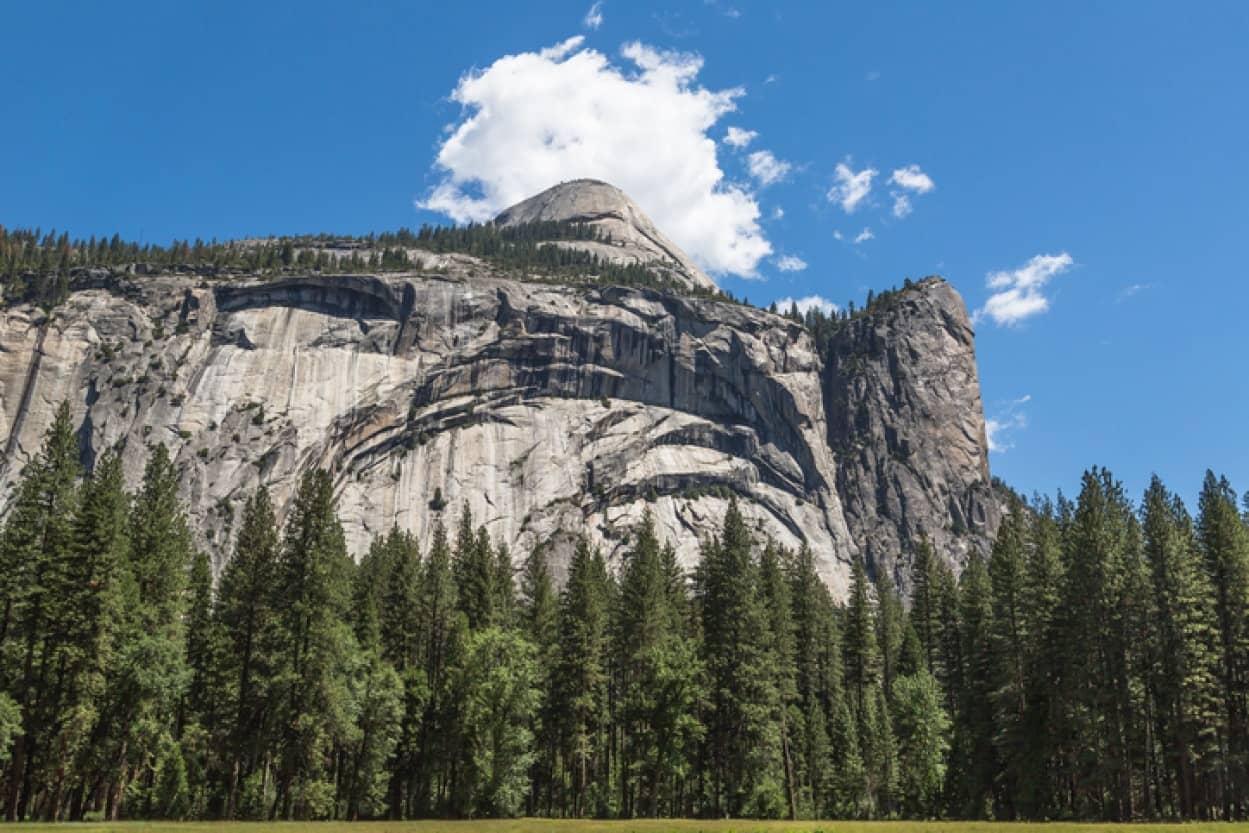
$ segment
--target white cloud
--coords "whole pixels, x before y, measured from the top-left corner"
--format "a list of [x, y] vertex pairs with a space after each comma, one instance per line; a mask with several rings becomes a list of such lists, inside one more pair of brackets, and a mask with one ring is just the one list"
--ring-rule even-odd
[[988, 288], [996, 290], [973, 316], [973, 321], [977, 322], [989, 318], [999, 325], [1012, 326], [1025, 319], [1044, 312], [1049, 308], [1049, 300], [1042, 291], [1051, 278], [1069, 269], [1073, 263], [1072, 257], [1066, 252], [1054, 255], [1036, 255], [1020, 268], [1010, 271], [989, 272], [986, 282]]
[[773, 218], [778, 220], [783, 218], [785, 215], [784, 209], [778, 205], [773, 212]]
[[836, 304], [819, 295], [812, 295], [797, 299], [790, 297], [781, 298], [775, 301], [778, 310], [783, 313], [788, 312], [795, 303], [800, 313], [804, 314], [811, 309], [817, 309], [830, 316], [837, 312], [839, 308]]
[[762, 150], [750, 153], [747, 160], [749, 172], [757, 180], [761, 186], [767, 186], [782, 180], [787, 176], [791, 169], [790, 163], [777, 159], [770, 151]]
[[740, 149], [746, 147], [754, 139], [758, 136], [757, 132], [752, 130], [748, 130], [735, 126], [728, 126], [723, 142], [735, 148]]
[[1153, 287], [1153, 283], [1134, 283], [1123, 288], [1119, 293], [1118, 300], [1122, 301], [1132, 297], [1141, 292], [1149, 289]]
[[935, 182], [915, 164], [892, 171], [889, 182], [903, 188], [921, 194], [926, 194], [935, 188]]
[[918, 195], [926, 194], [936, 188], [934, 181], [915, 164], [893, 170], [888, 182], [904, 190], [890, 190], [893, 200], [892, 213], [895, 218], [902, 219], [913, 212], [913, 204], [911, 198], [905, 191], [910, 191]]
[[[571, 52], [579, 48], [584, 42], [585, 38], [581, 35], [576, 35], [549, 47], [546, 47], [539, 51], [538, 56], [543, 59], [551, 61], [560, 61]], [[464, 80], [462, 77], [460, 84], [463, 84]]]
[[846, 161], [836, 165], [834, 184], [827, 193], [827, 198], [831, 201], [839, 204], [846, 213], [853, 213], [870, 193], [873, 179], [880, 172], [870, 166], [858, 172], [853, 171]]
[[704, 0], [705, 5], [718, 11], [726, 17], [733, 19], [737, 19], [742, 16], [742, 12], [737, 7], [728, 5], [723, 5], [716, 0]]
[[778, 269], [783, 272], [796, 272], [805, 270], [808, 266], [806, 262], [798, 256], [790, 255], [786, 255], [777, 259], [776, 264]]
[[627, 192], [655, 222], [709, 272], [754, 276], [758, 262], [773, 252], [758, 223], [761, 212], [751, 189], [726, 182], [717, 159], [717, 142], [708, 134], [720, 118], [733, 111], [743, 89], [709, 90], [695, 82], [703, 61], [698, 55], [660, 51], [637, 42], [624, 45], [622, 55], [634, 68], [617, 66], [602, 53], [583, 47], [579, 36], [546, 50], [503, 56], [487, 67], [462, 76], [451, 97], [463, 106], [463, 115], [439, 148], [435, 166], [441, 177], [418, 206], [447, 214], [457, 222], [489, 220], [500, 210], [562, 181], [583, 177], [605, 180]]
[[839, 241], [843, 240], [843, 233], [839, 230], [833, 230], [833, 238]]
[[590, 8], [583, 19], [583, 23], [585, 27], [592, 30], [597, 30], [605, 20], [602, 12], [602, 0], [597, 1]]
[[853, 240], [854, 244], [859, 244], [874, 239], [875, 236], [870, 227], [865, 227]]
[[912, 211], [913, 207], [909, 197], [905, 194], [897, 192], [890, 192], [894, 199], [892, 211], [894, 217], [901, 219], [909, 215]]
[[1030, 394], [1011, 401], [1001, 408], [994, 417], [986, 419], [985, 423], [986, 435], [990, 452], [1002, 453], [1014, 447], [1013, 436], [1015, 432], [1023, 430], [1028, 424], [1026, 416], [1020, 409], [1031, 400]]

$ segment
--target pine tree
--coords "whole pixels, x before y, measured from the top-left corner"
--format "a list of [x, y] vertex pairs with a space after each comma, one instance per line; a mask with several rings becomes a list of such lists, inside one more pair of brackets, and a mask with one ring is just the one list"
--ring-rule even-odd
[[805, 542], [788, 566], [794, 628], [794, 647], [797, 694], [801, 716], [802, 741], [799, 745], [799, 781], [802, 792], [801, 804], [809, 815], [826, 816], [834, 811], [833, 751], [829, 734], [835, 704], [843, 704], [841, 652], [833, 604], [827, 588], [817, 572], [814, 555]]
[[1224, 746], [1222, 811], [1225, 818], [1240, 817], [1249, 809], [1249, 679], [1249, 534], [1236, 509], [1235, 494], [1228, 482], [1207, 471], [1199, 499], [1197, 534], [1206, 572], [1214, 589], [1214, 608], [1219, 640], [1220, 661], [1219, 676], [1223, 699], [1220, 743]]
[[946, 696], [946, 711], [953, 717], [959, 714], [961, 700], [965, 685], [965, 674], [962, 638], [961, 607], [958, 582], [949, 566], [944, 562], [934, 558], [928, 572], [930, 579], [930, 595], [932, 600], [931, 631], [932, 644], [929, 649], [934, 657], [932, 672], [938, 679]]
[[75, 601], [74, 515], [78, 502], [79, 456], [68, 404], [63, 402], [47, 432], [40, 454], [27, 466], [8, 514], [0, 547], [0, 567], [3, 571], [4, 617], [0, 625], [0, 643], [3, 647], [2, 682], [22, 715], [20, 732], [13, 738], [5, 816], [12, 822], [26, 816], [34, 787], [43, 777], [39, 769], [51, 738], [62, 682], [51, 678], [63, 648], [73, 637], [65, 625], [82, 613], [67, 607]]
[[769, 649], [772, 637], [759, 590], [759, 567], [752, 554], [753, 542], [735, 500], [731, 502], [725, 518], [720, 539], [706, 545], [697, 577], [711, 713], [707, 736], [711, 783], [710, 808], [715, 815], [777, 817], [785, 813], [784, 782], [778, 713], [775, 664]]
[[1066, 782], [1064, 760], [1059, 743], [1064, 723], [1061, 681], [1063, 676], [1062, 635], [1065, 619], [1062, 603], [1062, 593], [1065, 582], [1061, 536], [1053, 504], [1047, 501], [1041, 501], [1031, 507], [1028, 535], [1026, 570], [1020, 606], [1027, 624], [1025, 712], [1022, 739], [1024, 750], [1016, 786], [1016, 804], [1023, 813], [1039, 818], [1054, 817], [1060, 808], [1059, 785]]
[[[82, 499], [74, 524], [75, 563], [68, 591], [72, 594], [65, 609], [74, 616], [65, 671], [68, 693], [59, 710], [66, 719], [56, 744], [55, 776], [48, 806], [54, 821], [61, 818], [64, 791], [99, 767], [100, 738], [92, 732], [97, 729], [107, 686], [109, 669], [114, 666], [126, 611], [122, 608], [123, 588], [127, 585], [129, 532], [128, 525], [129, 496], [125, 493], [120, 457], [112, 452], [101, 457], [82, 489]], [[84, 789], [78, 788], [79, 797], [67, 811], [73, 819], [82, 818]]]
[[352, 564], [346, 552], [342, 529], [335, 514], [332, 482], [327, 471], [309, 471], [302, 479], [287, 524], [278, 567], [279, 582], [283, 590], [278, 609], [279, 674], [276, 683], [276, 704], [282, 729], [278, 744], [277, 794], [274, 813], [284, 818], [316, 818], [330, 815], [330, 775], [335, 745], [349, 734], [342, 715], [343, 674], [356, 648], [347, 620]]
[[[394, 526], [386, 536], [376, 538], [356, 572], [356, 632], [371, 683], [360, 692], [365, 702], [375, 709], [374, 721], [381, 721], [389, 708], [391, 681], [385, 669], [396, 671], [394, 697], [398, 714], [395, 720], [395, 738], [390, 738], [388, 726], [378, 722], [374, 729], [388, 733], [365, 738], [370, 743], [357, 753], [359, 764], [358, 801], [369, 807], [376, 805], [372, 772], [385, 764], [389, 783], [386, 789], [389, 816], [396, 819], [405, 817], [418, 777], [420, 764], [419, 743], [422, 723], [429, 699], [429, 687], [425, 672], [426, 646], [422, 628], [421, 581], [422, 568], [417, 540]], [[391, 758], [379, 764], [373, 761], [384, 745]]]
[[862, 721], [866, 734], [861, 738], [866, 779], [866, 789], [872, 814], [877, 817], [887, 817], [892, 814], [896, 798], [898, 769], [897, 746], [889, 704], [886, 699], [882, 682], [877, 682], [872, 688]]
[[419, 709], [421, 717], [416, 748], [418, 752], [414, 787], [404, 799], [405, 817], [430, 813], [441, 800], [436, 781], [454, 753], [454, 735], [450, 722], [453, 704], [449, 692], [448, 670], [459, 637], [460, 617], [457, 611], [457, 588], [452, 572], [452, 554], [442, 522], [436, 522], [420, 588], [421, 631], [425, 639], [424, 659], [425, 703], [410, 702], [405, 711], [405, 727]]
[[761, 553], [759, 575], [761, 601], [768, 616], [768, 630], [771, 636], [772, 665], [774, 670], [774, 685], [778, 698], [776, 720], [780, 735], [782, 761], [788, 819], [796, 819], [798, 815], [798, 786], [794, 751], [796, 729], [801, 722], [802, 714], [798, 707], [796, 639], [790, 590], [781, 561], [789, 555], [778, 551], [770, 542]]
[[193, 555], [188, 524], [178, 500], [178, 472], [165, 446], [161, 444], [154, 447], [146, 467], [142, 485], [135, 499], [131, 523], [132, 572], [137, 583], [138, 596], [142, 606], [139, 612], [139, 622], [150, 631], [180, 630], [185, 600], [184, 591]]
[[504, 629], [510, 628], [515, 624], [516, 608], [516, 581], [510, 552], [506, 544], [500, 543], [494, 550], [494, 572], [492, 586], [492, 623]]
[[232, 556], [222, 570], [215, 612], [228, 648], [225, 673], [231, 681], [228, 708], [231, 715], [224, 743], [227, 759], [225, 818], [234, 818], [239, 810], [239, 787], [258, 767], [263, 766], [262, 803], [266, 803], [269, 767], [269, 743], [276, 726], [272, 719], [272, 679], [277, 670], [277, 618], [280, 543], [269, 491], [261, 487], [247, 501]]
[[357, 563], [352, 589], [352, 622], [357, 641], [362, 646], [380, 645], [382, 638], [382, 620], [391, 573], [389, 535], [378, 535], [373, 538], [368, 549]]
[[454, 554], [453, 572], [458, 592], [459, 609], [464, 613], [470, 631], [486, 627], [494, 622], [497, 578], [498, 573], [489, 538], [483, 526], [474, 534], [471, 514], [466, 504], [461, 513]]
[[606, 783], [596, 782], [599, 769], [605, 762], [607, 751], [601, 733], [607, 719], [609, 614], [605, 571], [601, 555], [590, 551], [588, 543], [583, 539], [578, 545], [569, 567], [568, 579], [560, 598], [560, 649], [557, 702], [562, 719], [561, 733], [564, 759], [571, 770], [572, 791], [569, 812], [575, 817], [582, 817], [606, 800]]
[[176, 800], [168, 796], [166, 804], [177, 803], [182, 817], [203, 817], [209, 800], [210, 779], [223, 768], [224, 757], [218, 742], [231, 717], [227, 704], [231, 681], [227, 675], [225, 657], [228, 650], [225, 630], [215, 616], [211, 564], [206, 553], [196, 552], [192, 559], [188, 588], [189, 598], [186, 616], [186, 661], [189, 677], [189, 684], [182, 701], [176, 727], [175, 739], [181, 751], [182, 773], [177, 779], [186, 783], [184, 797]]
[[555, 689], [557, 683], [556, 668], [559, 655], [559, 604], [548, 566], [545, 547], [539, 546], [534, 548], [526, 559], [522, 573], [518, 614], [521, 630], [535, 646], [541, 685], [542, 698], [531, 728], [536, 746], [536, 755], [531, 776], [531, 788], [526, 810], [528, 815], [552, 815], [555, 811], [556, 770], [559, 751], [559, 719]]
[[991, 551], [988, 567], [991, 598], [992, 628], [988, 635], [990, 700], [993, 712], [994, 733], [992, 739], [995, 757], [1000, 766], [996, 788], [1002, 800], [1004, 817], [1014, 819], [1020, 815], [1033, 816], [1035, 807], [1017, 805], [1017, 798], [1021, 796], [1021, 785], [1028, 776], [1029, 762], [1025, 731], [1028, 686], [1027, 655], [1030, 627], [1025, 608], [1025, 595], [1028, 525], [1025, 507], [1021, 501], [1012, 500], [1009, 504]]
[[1215, 621], [1209, 601], [1215, 596], [1203, 571], [1191, 521], [1181, 502], [1155, 476], [1146, 491], [1141, 509], [1145, 557], [1150, 569], [1155, 615], [1151, 628], [1151, 666], [1156, 669], [1151, 688], [1157, 711], [1158, 743], [1168, 776], [1159, 802], [1168, 814], [1190, 819], [1211, 808], [1203, 806], [1210, 791], [1208, 780], [1218, 751], [1212, 732], [1219, 722], [1218, 643]]
[[887, 700], [892, 700], [892, 684], [900, 673], [901, 656], [906, 630], [906, 618], [902, 600], [891, 577], [885, 572], [878, 576], [876, 584], [877, 608], [876, 624], [877, 628], [877, 642], [880, 653], [882, 686]]
[[871, 816], [881, 810], [881, 799], [890, 787], [888, 771], [890, 741], [881, 707], [884, 699], [880, 696], [882, 681], [877, 619], [871, 595], [871, 586], [862, 560], [858, 559], [852, 565], [850, 593], [844, 615], [843, 646], [845, 690], [859, 745], [859, 758], [862, 762], [863, 781], [858, 785], [857, 814]]
[[674, 813], [675, 794], [690, 771], [695, 744], [703, 731], [694, 711], [702, 695], [698, 680], [700, 669], [696, 649], [685, 637], [680, 609], [673, 604], [671, 580], [655, 531], [652, 517], [646, 512], [622, 564], [620, 596], [614, 629], [616, 660], [620, 681], [620, 718], [622, 738], [621, 811], [626, 816]]
[[382, 545], [382, 564], [386, 570], [383, 601], [380, 612], [380, 642], [383, 657], [402, 675], [410, 668], [422, 666], [422, 639], [420, 615], [420, 582], [421, 560], [418, 546], [413, 536], [394, 527]]
[[558, 626], [559, 604], [550, 572], [544, 547], [539, 546], [534, 548], [526, 559], [522, 573], [518, 611], [520, 627], [539, 650], [539, 658], [549, 653], [558, 640]]
[[1133, 816], [1132, 757], [1131, 649], [1133, 620], [1125, 603], [1132, 591], [1133, 531], [1136, 522], [1119, 485], [1105, 469], [1086, 472], [1067, 538], [1068, 581], [1064, 592], [1064, 607], [1067, 614], [1064, 647], [1065, 673], [1062, 682], [1066, 699], [1068, 729], [1078, 743], [1074, 757], [1074, 811], [1118, 821]]
[[993, 818], [997, 802], [996, 777], [999, 771], [999, 763], [994, 746], [994, 665], [990, 635], [996, 626], [993, 617], [990, 579], [983, 559], [978, 552], [973, 552], [959, 580], [959, 618], [964, 675], [959, 701], [960, 709], [956, 716], [951, 773], [954, 777], [955, 806], [960, 817]]
[[189, 602], [186, 620], [186, 660], [191, 676], [191, 684], [188, 694], [187, 710], [192, 714], [202, 713], [213, 706], [208, 699], [217, 693], [210, 689], [209, 682], [213, 677], [220, 658], [217, 653], [219, 645], [214, 635], [212, 570], [208, 556], [201, 551], [193, 554], [189, 578]]
[[[170, 767], [184, 766], [173, 735], [173, 720], [189, 680], [185, 657], [185, 625], [186, 587], [193, 554], [187, 522], [177, 498], [177, 473], [164, 445], [156, 445], [147, 461], [140, 489], [134, 498], [129, 519], [130, 556], [122, 606], [128, 615], [120, 631], [120, 650], [109, 681], [109, 707], [102, 713], [100, 723], [113, 734], [109, 744], [113, 762], [106, 812], [110, 820], [120, 817], [129, 786], [147, 813], [161, 794], [156, 788], [158, 777]], [[164, 798], [172, 800], [165, 782]]]

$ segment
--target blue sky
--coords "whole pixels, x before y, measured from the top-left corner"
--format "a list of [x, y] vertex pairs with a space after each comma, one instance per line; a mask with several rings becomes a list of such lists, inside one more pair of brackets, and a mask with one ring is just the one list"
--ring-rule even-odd
[[[1153, 470], [1189, 499], [1209, 466], [1249, 489], [1249, 389], [1243, 368], [1249, 237], [1249, 3], [857, 3], [640, 2], [564, 3], [304, 3], [22, 3], [6, 7], [0, 223], [157, 240], [321, 231], [358, 232], [447, 220], [421, 203], [463, 216], [479, 216], [536, 179], [595, 175], [619, 180], [671, 236], [720, 274], [721, 285], [755, 302], [815, 296], [841, 303], [931, 272], [949, 277], [979, 317], [977, 342], [986, 416], [997, 424], [992, 470], [1023, 491], [1074, 490], [1084, 466], [1106, 464], [1137, 494]], [[899, 195], [909, 201], [910, 214], [895, 216]]]

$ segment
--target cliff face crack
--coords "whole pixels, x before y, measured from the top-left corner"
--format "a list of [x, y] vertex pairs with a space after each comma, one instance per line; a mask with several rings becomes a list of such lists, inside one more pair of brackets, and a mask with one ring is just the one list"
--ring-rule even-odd
[[7, 474], [12, 466], [15, 452], [29, 411], [32, 397], [39, 378], [39, 374], [44, 356], [44, 345], [47, 333], [51, 325], [50, 319], [37, 325], [38, 329], [22, 387], [19, 403], [14, 416], [10, 421], [10, 432], [5, 447], [4, 461], [0, 461], [0, 476]]

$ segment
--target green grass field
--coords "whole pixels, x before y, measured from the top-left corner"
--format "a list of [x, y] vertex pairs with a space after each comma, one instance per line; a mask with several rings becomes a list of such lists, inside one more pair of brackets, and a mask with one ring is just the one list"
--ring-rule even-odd
[[921, 822], [910, 821], [882, 822], [703, 820], [631, 820], [625, 821], [515, 819], [511, 820], [383, 822], [342, 823], [338, 822], [277, 823], [151, 822], [91, 823], [69, 825], [23, 824], [14, 828], [33, 833], [63, 833], [66, 827], [80, 833], [341, 833], [494, 833], [685, 833], [998, 833], [1126, 833], [1131, 830], [1155, 833], [1249, 833], [1249, 823], [1106, 824], [1057, 822], [1053, 823]]

